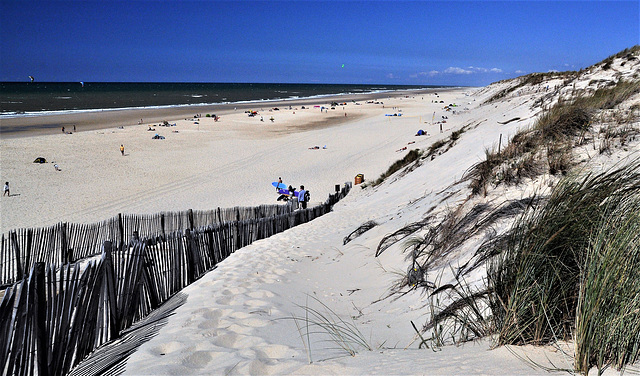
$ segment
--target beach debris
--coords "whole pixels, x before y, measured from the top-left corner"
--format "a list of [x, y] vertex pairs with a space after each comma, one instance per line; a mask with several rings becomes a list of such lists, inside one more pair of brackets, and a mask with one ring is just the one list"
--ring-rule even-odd
[[345, 245], [351, 241], [378, 225], [378, 223], [374, 221], [371, 220], [366, 222], [361, 225], [347, 236], [343, 239], [343, 245]]
[[498, 122], [498, 124], [505, 125], [511, 122], [515, 121], [520, 120], [520, 117], [516, 117], [512, 118], [504, 122]]

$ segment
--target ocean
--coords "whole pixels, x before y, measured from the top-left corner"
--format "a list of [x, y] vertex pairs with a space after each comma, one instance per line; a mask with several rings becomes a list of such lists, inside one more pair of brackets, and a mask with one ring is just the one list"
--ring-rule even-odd
[[356, 94], [436, 87], [432, 86], [382, 85], [305, 84], [226, 83], [113, 83], [75, 82], [71, 83], [49, 82], [1, 82], [0, 87], [1, 116], [16, 116], [35, 115], [56, 112], [122, 108], [134, 108], [205, 104], [236, 103], [251, 101], [276, 100], [314, 97], [341, 94]]

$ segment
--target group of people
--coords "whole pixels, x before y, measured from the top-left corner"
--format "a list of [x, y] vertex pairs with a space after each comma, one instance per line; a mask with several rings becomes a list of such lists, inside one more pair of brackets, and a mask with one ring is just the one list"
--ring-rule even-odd
[[[298, 197], [298, 201], [303, 209], [306, 209], [310, 197], [309, 193], [306, 189], [305, 191], [304, 185], [301, 185], [297, 197]], [[295, 195], [296, 188], [290, 185], [289, 185], [288, 189], [289, 195], [289, 197], [294, 197]], [[281, 177], [279, 177], [278, 180], [278, 187], [276, 187], [276, 191], [279, 191], [281, 189], [280, 186], [283, 182]]]

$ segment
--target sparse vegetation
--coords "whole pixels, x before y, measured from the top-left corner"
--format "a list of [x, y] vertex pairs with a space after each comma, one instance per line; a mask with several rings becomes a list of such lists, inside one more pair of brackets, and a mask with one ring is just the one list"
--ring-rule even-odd
[[378, 223], [374, 221], [367, 221], [361, 225], [347, 236], [343, 239], [343, 245], [345, 245], [354, 239], [378, 225]]
[[[501, 152], [494, 150], [487, 150], [485, 160], [471, 167], [465, 174], [464, 179], [469, 181], [473, 195], [486, 194], [489, 184], [518, 184], [525, 178], [532, 178], [546, 171], [553, 175], [566, 174], [573, 164], [572, 159], [573, 146], [585, 139], [585, 134], [590, 130], [595, 112], [604, 109], [611, 109], [640, 92], [640, 81], [628, 81], [620, 80], [616, 84], [598, 89], [590, 96], [581, 96], [569, 101], [560, 101], [539, 117], [530, 129], [519, 131], [511, 140], [508, 146]], [[626, 127], [627, 131], [620, 133], [609, 130], [599, 147], [600, 154], [611, 149], [613, 137], [619, 137], [622, 145], [630, 137], [635, 137], [636, 131], [632, 128]], [[634, 110], [630, 110], [628, 117], [616, 123], [629, 122], [637, 118]]]
[[554, 78], [563, 78], [566, 80], [571, 80], [578, 76], [578, 72], [574, 71], [566, 71], [562, 72], [533, 73], [520, 77], [519, 78], [519, 82], [500, 91], [488, 99], [485, 103], [490, 103], [503, 98], [520, 88], [529, 85], [537, 85]]
[[397, 161], [390, 166], [385, 173], [382, 174], [378, 179], [371, 183], [372, 187], [380, 184], [388, 177], [392, 175], [396, 172], [412, 163], [418, 163], [422, 153], [419, 149], [413, 149], [408, 152], [403, 158]]
[[635, 45], [635, 46], [623, 50], [616, 54], [610, 56], [595, 65], [601, 65], [603, 70], [607, 70], [611, 68], [611, 65], [615, 59], [622, 58], [628, 60], [626, 61], [631, 61], [636, 59], [635, 55], [640, 49], [640, 45]]
[[340, 349], [354, 357], [360, 349], [372, 351], [374, 349], [361, 331], [360, 331], [352, 317], [348, 320], [344, 319], [319, 299], [311, 297], [320, 307], [316, 308], [311, 307], [308, 303], [304, 306], [300, 306], [305, 312], [304, 317], [291, 315], [290, 319], [294, 320], [302, 341], [307, 353], [309, 363], [312, 363], [311, 348], [311, 335], [316, 336], [328, 336], [328, 341], [333, 342]]
[[640, 93], [640, 81], [632, 81], [620, 80], [614, 85], [597, 89], [593, 95], [588, 97], [579, 97], [575, 100], [574, 105], [585, 108], [594, 109], [611, 109], [629, 98], [635, 94]]

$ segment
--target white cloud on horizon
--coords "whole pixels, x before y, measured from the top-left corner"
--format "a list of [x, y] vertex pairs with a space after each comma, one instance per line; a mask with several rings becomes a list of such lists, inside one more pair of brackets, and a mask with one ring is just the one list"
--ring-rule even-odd
[[462, 68], [456, 67], [450, 67], [446, 69], [445, 69], [443, 73], [450, 74], [472, 74], [473, 72], [474, 71], [468, 70], [466, 70]]
[[501, 73], [504, 71], [499, 68], [492, 68], [490, 69], [486, 68], [469, 66], [468, 68], [452, 67], [447, 68], [442, 71], [435, 70], [427, 71], [420, 72], [411, 76], [412, 78], [416, 78], [419, 76], [424, 76], [433, 77], [439, 75], [445, 74], [462, 75], [467, 75], [479, 73]]

